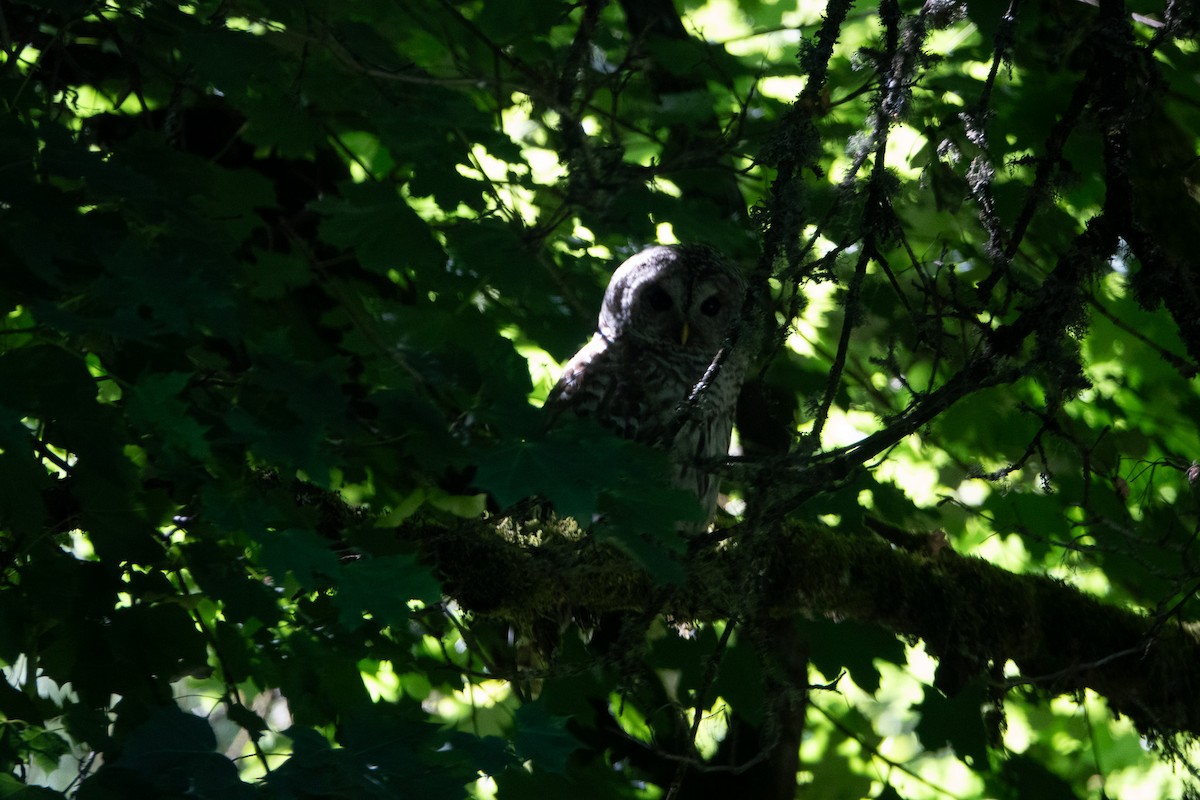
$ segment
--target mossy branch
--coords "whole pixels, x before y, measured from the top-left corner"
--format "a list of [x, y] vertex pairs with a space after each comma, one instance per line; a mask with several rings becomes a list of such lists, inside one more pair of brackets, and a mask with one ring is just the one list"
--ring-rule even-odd
[[920, 637], [942, 666], [937, 683], [948, 691], [1011, 661], [1020, 672], [1006, 681], [1007, 686], [1028, 685], [1056, 695], [1090, 689], [1107, 698], [1112, 709], [1131, 718], [1143, 732], [1157, 737], [1200, 733], [1200, 683], [1193, 666], [1200, 661], [1200, 639], [1181, 625], [1118, 608], [1047, 576], [1011, 573], [981, 559], [952, 552], [936, 534], [899, 545], [876, 536], [848, 536], [824, 528], [795, 526], [772, 533], [768, 544], [727, 543], [691, 555], [685, 585], [664, 590], [616, 548], [598, 545], [585, 536], [559, 534], [554, 523], [541, 525], [535, 538], [499, 532], [494, 521], [465, 522], [449, 527], [428, 523], [401, 531], [419, 545], [459, 604], [479, 614], [511, 619], [554, 618], [565, 607], [598, 613], [621, 610], [655, 611], [700, 620], [727, 618], [748, 603], [745, 594], [752, 581], [766, 595], [755, 603], [770, 616], [849, 619], [877, 623], [901, 636]]

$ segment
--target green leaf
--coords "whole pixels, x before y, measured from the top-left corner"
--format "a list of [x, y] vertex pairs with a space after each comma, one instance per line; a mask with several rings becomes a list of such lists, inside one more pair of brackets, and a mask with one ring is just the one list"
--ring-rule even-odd
[[339, 619], [344, 626], [352, 630], [362, 624], [362, 613], [369, 613], [385, 625], [405, 631], [411, 620], [409, 602], [416, 599], [426, 605], [437, 602], [441, 597], [441, 588], [428, 569], [406, 554], [365, 557], [341, 565], [334, 601], [339, 610]]
[[1000, 767], [1000, 778], [1010, 789], [1012, 798], [1030, 798], [1035, 797], [1041, 800], [1077, 800], [1080, 796], [1065, 780], [1028, 755], [1019, 754], [1009, 757]]
[[265, 531], [254, 535], [261, 547], [260, 562], [281, 585], [291, 576], [304, 590], [311, 590], [325, 585], [339, 570], [338, 558], [331, 548], [331, 542], [313, 531], [305, 529], [288, 529], [277, 531]]
[[629, 556], [659, 584], [682, 584], [687, 574], [677, 557], [686, 549], [686, 541], [673, 530], [657, 533], [650, 533], [644, 528], [613, 524], [606, 519], [601, 521], [592, 531], [594, 539], [615, 545]]
[[706, 90], [694, 90], [663, 95], [661, 99], [661, 105], [656, 115], [656, 119], [660, 124], [671, 125], [682, 123], [696, 123], [713, 118], [712, 95]]
[[559, 0], [532, 0], [512, 7], [483, 6], [478, 21], [479, 25], [499, 43], [506, 43], [518, 38], [528, 41], [528, 34], [532, 32], [540, 39], [554, 23], [563, 21], [570, 10], [569, 5]]
[[51, 773], [58, 768], [60, 759], [71, 752], [70, 742], [55, 732], [32, 726], [24, 729], [21, 736], [23, 749], [44, 772]]
[[185, 373], [150, 373], [142, 376], [129, 392], [127, 410], [130, 418], [152, 442], [155, 448], [173, 449], [198, 460], [207, 459], [212, 451], [205, 437], [208, 429], [196, 421], [189, 413], [189, 405], [180, 398], [191, 377]]
[[904, 645], [892, 634], [877, 626], [845, 620], [836, 623], [822, 620], [799, 622], [799, 629], [809, 644], [809, 656], [815, 666], [831, 681], [845, 667], [857, 686], [872, 694], [879, 690], [880, 675], [875, 663], [877, 658], [897, 665], [906, 663]]
[[762, 724], [766, 698], [762, 667], [758, 655], [752, 644], [736, 641], [722, 656], [713, 689], [715, 695], [723, 697], [732, 704], [737, 713], [751, 724], [757, 726]]
[[100, 784], [121, 780], [112, 773], [131, 772], [145, 789], [166, 794], [183, 793], [199, 798], [250, 798], [254, 793], [250, 786], [241, 782], [233, 762], [216, 751], [216, 738], [207, 720], [172, 707], [155, 710], [146, 722], [130, 734], [118, 759], [111, 764], [107, 764], [91, 779]]
[[342, 196], [325, 198], [313, 203], [312, 209], [326, 216], [319, 226], [320, 236], [330, 244], [353, 249], [364, 267], [374, 272], [385, 274], [392, 269], [417, 269], [427, 271], [439, 269], [445, 260], [444, 253], [424, 221], [409, 207], [395, 189], [383, 183], [370, 184], [343, 184]]
[[982, 715], [982, 709], [985, 699], [982, 685], [973, 682], [952, 698], [946, 698], [934, 687], [925, 687], [924, 700], [913, 709], [921, 716], [916, 731], [923, 746], [928, 750], [938, 750], [948, 745], [952, 747], [957, 755], [977, 768], [987, 768], [987, 734]]
[[8, 774], [0, 773], [0, 800], [62, 800], [66, 797], [61, 793], [45, 787], [29, 785]]
[[454, 750], [466, 756], [467, 762], [485, 775], [496, 776], [510, 767], [516, 766], [514, 755], [506, 740], [497, 736], [478, 736], [456, 731], [449, 734], [448, 743]]
[[514, 722], [513, 746], [519, 759], [532, 761], [539, 769], [562, 774], [566, 768], [568, 756], [580, 747], [580, 742], [566, 730], [567, 718], [553, 716], [542, 703], [525, 704], [516, 710]]
[[813, 785], [830, 788], [834, 797], [859, 798], [867, 797], [873, 780], [854, 768], [848, 757], [840, 750], [829, 749], [824, 752], [821, 759], [812, 767]]
[[674, 76], [689, 77], [700, 76], [704, 79], [727, 80], [733, 71], [741, 71], [739, 63], [724, 48], [689, 37], [681, 38], [662, 36], [653, 36], [646, 44], [660, 66]]
[[200, 717], [186, 713], [172, 707], [165, 707], [154, 712], [148, 721], [132, 733], [124, 745], [121, 758], [127, 765], [175, 755], [206, 755], [214, 751], [217, 744], [215, 734], [207, 721]]
[[[224, 94], [245, 97], [252, 82], [278, 87], [283, 77], [283, 68], [287, 61], [279, 59], [279, 53], [267, 45], [266, 37], [217, 25], [205, 25], [198, 19], [168, 6], [155, 8], [158, 23], [177, 31], [178, 40], [175, 46], [180, 48], [188, 63], [194, 64], [199, 79]], [[230, 53], [236, 53], [238, 58], [231, 58]]]
[[475, 483], [493, 494], [504, 507], [528, 497], [540, 496], [550, 500], [558, 511], [587, 524], [601, 509], [601, 495], [608, 495], [604, 511], [623, 513], [649, 499], [654, 505], [645, 509], [647, 514], [620, 521], [642, 524], [648, 529], [658, 526], [669, 516], [670, 522], [694, 518], [695, 500], [685, 515], [675, 516], [682, 505], [679, 492], [670, 489], [667, 478], [673, 471], [666, 454], [638, 443], [622, 439], [591, 421], [568, 419], [542, 436], [503, 442], [480, 455]]
[[0, 484], [7, 489], [0, 493], [0, 528], [6, 529], [21, 538], [34, 536], [41, 528], [46, 512], [41, 492], [51, 485], [51, 479], [45, 467], [37, 461], [32, 450], [34, 434], [20, 422], [20, 414], [0, 406]]
[[587, 522], [597, 513], [599, 490], [591, 479], [599, 477], [588, 462], [581, 463], [574, 455], [579, 451], [578, 441], [552, 433], [543, 439], [529, 439], [504, 442], [481, 454], [474, 483], [495, 496], [501, 506], [508, 507], [525, 498], [541, 495], [547, 497], [562, 514]]
[[241, 134], [252, 144], [273, 148], [281, 156], [288, 158], [302, 157], [309, 154], [327, 138], [319, 123], [310, 116], [296, 98], [274, 93], [255, 97], [242, 102], [241, 107], [246, 113], [249, 120]]

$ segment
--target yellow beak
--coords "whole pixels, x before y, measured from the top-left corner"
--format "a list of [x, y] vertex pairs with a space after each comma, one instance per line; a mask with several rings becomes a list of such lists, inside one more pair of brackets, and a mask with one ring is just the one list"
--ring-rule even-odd
[[680, 334], [680, 341], [681, 345], [686, 345], [687, 340], [689, 335], [689, 328], [686, 321], [682, 323]]

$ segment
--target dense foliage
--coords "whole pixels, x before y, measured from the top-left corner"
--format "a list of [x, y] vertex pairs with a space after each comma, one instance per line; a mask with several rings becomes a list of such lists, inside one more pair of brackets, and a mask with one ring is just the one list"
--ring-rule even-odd
[[[1179, 0], [818, 2], [318, 0], [16, 0], [0, 5], [0, 695], [0, 797], [765, 797], [1145, 798], [1187, 794], [1200, 724], [1198, 511], [1200, 300], [1196, 256], [1200, 63], [1195, 7]], [[663, 455], [581, 423], [545, 431], [538, 409], [561, 364], [591, 333], [607, 276], [621, 259], [652, 240], [707, 241], [740, 262], [754, 282], [742, 344], [760, 350], [742, 395], [723, 508], [712, 533], [686, 540], [674, 531], [695, 505], [665, 485]]]

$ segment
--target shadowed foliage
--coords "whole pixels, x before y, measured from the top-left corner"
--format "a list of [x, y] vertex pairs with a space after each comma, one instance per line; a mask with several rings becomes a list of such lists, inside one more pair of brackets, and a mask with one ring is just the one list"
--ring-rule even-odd
[[[369, 0], [197, 0], [191, 3], [18, 0], [0, 7], [0, 478], [0, 798], [392, 798], [1116, 798], [1195, 796], [1200, 689], [1197, 679], [1200, 305], [1194, 239], [1200, 228], [1200, 66], [1196, 10], [1178, 0], [853, 2]], [[732, 342], [755, 351], [739, 400], [734, 452], [720, 464], [724, 495], [712, 530], [681, 535], [698, 511], [662, 452], [578, 419], [547, 429], [540, 408], [564, 361], [590, 337], [610, 271], [652, 241], [707, 243], [740, 265], [750, 285]], [[704, 381], [677, 412], [681, 422], [706, 402]]]

